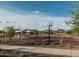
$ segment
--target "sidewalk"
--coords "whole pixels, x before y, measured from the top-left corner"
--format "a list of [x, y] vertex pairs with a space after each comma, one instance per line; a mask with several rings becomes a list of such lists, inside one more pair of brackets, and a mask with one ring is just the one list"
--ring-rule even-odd
[[47, 48], [37, 47], [31, 47], [23, 46], [19, 46], [7, 45], [0, 45], [0, 48], [5, 49], [14, 49], [18, 51], [28, 52], [41, 53], [48, 54], [52, 54], [53, 56], [53, 54], [58, 55], [62, 55], [71, 56], [75, 56], [73, 57], [78, 56], [79, 56], [79, 50], [74, 50], [62, 49], [51, 48]]

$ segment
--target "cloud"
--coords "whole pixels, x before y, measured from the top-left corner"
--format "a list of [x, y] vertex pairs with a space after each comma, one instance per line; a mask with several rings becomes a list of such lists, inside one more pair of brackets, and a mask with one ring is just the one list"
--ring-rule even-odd
[[[54, 28], [59, 28], [57, 27], [65, 29], [68, 28], [64, 21], [64, 20], [68, 20], [71, 18], [69, 17], [62, 17], [54, 16], [50, 16], [38, 14], [32, 14], [34, 13], [27, 14], [29, 13], [24, 14], [10, 11], [8, 10], [0, 9], [0, 21], [3, 23], [0, 23], [0, 28], [2, 28], [9, 25], [14, 25], [16, 27], [29, 28], [41, 29], [39, 30], [43, 29], [47, 29], [48, 27], [48, 23], [49, 23], [53, 22], [55, 26], [54, 27]], [[53, 27], [52, 27], [52, 28], [53, 28]]]

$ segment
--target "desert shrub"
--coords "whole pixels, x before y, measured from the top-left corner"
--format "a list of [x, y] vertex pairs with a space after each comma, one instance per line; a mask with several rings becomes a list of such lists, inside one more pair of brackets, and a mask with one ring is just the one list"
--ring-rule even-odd
[[36, 42], [33, 44], [37, 45], [41, 45], [41, 43], [40, 42]]
[[0, 53], [2, 50], [3, 49], [0, 49]]

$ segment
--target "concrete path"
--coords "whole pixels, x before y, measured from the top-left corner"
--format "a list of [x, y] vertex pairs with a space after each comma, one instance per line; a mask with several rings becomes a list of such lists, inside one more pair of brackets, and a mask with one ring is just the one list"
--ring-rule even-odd
[[41, 53], [47, 54], [51, 54], [54, 55], [52, 54], [59, 55], [71, 56], [75, 56], [73, 57], [78, 56], [79, 56], [79, 50], [74, 50], [62, 49], [51, 48], [47, 48], [37, 47], [33, 47], [21, 46], [8, 45], [0, 45], [0, 48], [5, 49], [14, 49], [18, 51], [28, 52]]

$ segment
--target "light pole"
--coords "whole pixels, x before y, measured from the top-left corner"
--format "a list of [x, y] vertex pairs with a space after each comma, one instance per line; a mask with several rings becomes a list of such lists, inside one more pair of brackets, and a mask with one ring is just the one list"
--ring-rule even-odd
[[51, 26], [54, 26], [51, 24], [49, 24], [48, 29], [48, 43], [50, 46], [51, 40], [50, 41], [51, 35], [50, 37], [51, 34], [51, 30], [50, 32]]
[[21, 39], [21, 27], [19, 27], [19, 39]]

